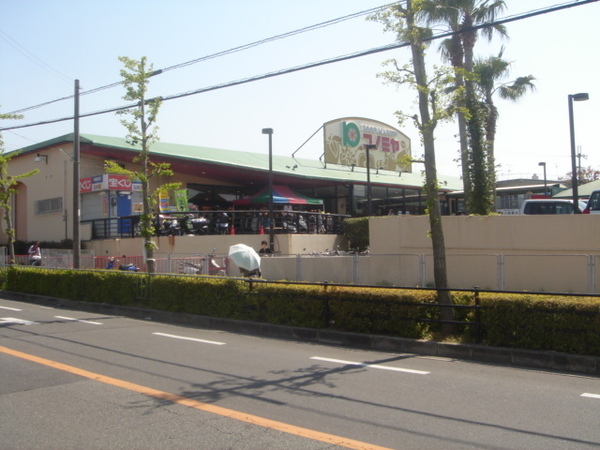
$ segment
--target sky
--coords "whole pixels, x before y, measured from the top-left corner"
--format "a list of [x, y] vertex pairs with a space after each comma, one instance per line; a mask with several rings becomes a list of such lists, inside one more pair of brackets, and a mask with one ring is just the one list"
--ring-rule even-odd
[[[72, 95], [76, 78], [81, 86], [80, 110], [82, 114], [126, 105], [122, 85], [83, 96], [83, 92], [121, 81], [119, 55], [135, 59], [145, 56], [155, 69], [164, 69], [227, 50], [388, 4], [385, 0], [174, 0], [168, 2], [157, 0], [0, 0], [0, 112], [8, 113]], [[260, 130], [273, 127], [273, 154], [319, 159], [323, 151], [322, 131], [309, 139], [325, 122], [344, 117], [366, 117], [397, 127], [411, 138], [414, 158], [423, 155], [418, 132], [409, 121], [399, 127], [395, 111], [416, 112], [415, 93], [409, 87], [386, 85], [377, 75], [385, 70], [382, 62], [394, 58], [402, 64], [410, 63], [409, 49], [399, 49], [164, 102], [158, 116], [159, 135], [162, 142], [253, 152], [268, 153], [268, 139]], [[527, 94], [517, 103], [496, 99], [500, 115], [495, 146], [499, 180], [544, 175], [539, 162], [546, 162], [547, 178], [554, 181], [571, 171], [568, 95], [586, 91], [591, 100], [573, 104], [577, 152], [582, 154], [581, 165], [600, 170], [600, 60], [597, 49], [600, 39], [600, 1], [507, 24], [508, 39], [480, 40], [475, 48], [478, 57], [494, 56], [504, 47], [504, 58], [512, 62], [507, 82], [519, 76], [534, 75], [536, 90]], [[149, 95], [170, 96], [391, 44], [396, 37], [362, 15], [343, 22], [264, 43], [245, 50], [166, 71], [150, 80]], [[69, 121], [2, 131], [6, 151], [15, 150], [73, 132], [73, 121]], [[460, 176], [456, 122], [440, 125], [436, 131], [436, 159], [440, 175]], [[23, 112], [23, 120], [2, 121], [1, 128], [73, 116], [73, 98]], [[127, 134], [117, 114], [109, 113], [80, 119], [80, 133], [122, 137]], [[506, 0], [507, 9], [500, 18], [574, 1], [546, 0]], [[428, 65], [442, 64], [436, 41], [427, 52]]]

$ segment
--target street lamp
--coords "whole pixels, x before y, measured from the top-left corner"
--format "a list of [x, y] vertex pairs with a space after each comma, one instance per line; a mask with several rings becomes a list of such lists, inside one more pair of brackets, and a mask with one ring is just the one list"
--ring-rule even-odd
[[366, 156], [366, 160], [367, 182], [367, 210], [368, 216], [372, 216], [372, 206], [370, 172], [370, 154], [369, 150], [378, 148], [375, 144], [365, 144]]
[[547, 185], [546, 166], [546, 162], [539, 162], [538, 164], [539, 166], [543, 166], [544, 182], [544, 195], [546, 198], [547, 194]]
[[262, 134], [267, 134], [269, 137], [269, 175], [268, 179], [269, 201], [269, 246], [272, 252], [274, 252], [274, 228], [273, 205], [273, 180], [272, 157], [272, 140], [273, 128], [262, 128]]
[[571, 152], [572, 174], [572, 188], [574, 209], [573, 207], [574, 214], [580, 213], [578, 206], [578, 179], [576, 155], [574, 126], [573, 111], [573, 101], [584, 101], [589, 100], [589, 93], [577, 93], [579, 94], [568, 95], [569, 116], [570, 130]]

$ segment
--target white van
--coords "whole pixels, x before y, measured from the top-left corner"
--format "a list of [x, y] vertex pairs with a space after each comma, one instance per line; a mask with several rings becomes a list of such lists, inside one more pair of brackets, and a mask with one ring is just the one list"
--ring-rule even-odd
[[[528, 199], [523, 202], [520, 210], [520, 214], [530, 215], [537, 214], [573, 214], [573, 201], [568, 199], [553, 199], [549, 198], [547, 199]], [[579, 202], [579, 212], [583, 212], [585, 205], [583, 202]]]

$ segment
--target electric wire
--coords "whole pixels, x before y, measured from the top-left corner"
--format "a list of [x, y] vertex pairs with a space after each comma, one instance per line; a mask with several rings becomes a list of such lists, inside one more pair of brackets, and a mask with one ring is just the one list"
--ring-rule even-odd
[[[404, 41], [353, 53], [302, 65], [238, 80], [215, 85], [159, 98], [163, 101], [172, 100], [248, 83], [331, 64], [401, 48], [408, 47], [411, 42]], [[600, 0], [583, 0], [518, 14], [490, 22], [477, 25], [458, 31], [450, 31], [437, 34], [423, 40], [427, 42], [449, 37], [454, 35], [517, 21], [574, 7], [596, 2]], [[29, 124], [0, 128], [0, 131], [10, 130], [73, 120], [75, 116], [69, 116], [63, 118], [43, 121]], [[82, 118], [130, 109], [139, 105], [136, 103], [78, 115]]]
[[34, 63], [41, 67], [47, 71], [60, 78], [64, 81], [70, 82], [71, 80], [68, 76], [62, 73], [45, 62], [30, 52], [24, 47], [2, 30], [0, 30], [0, 38], [4, 40], [5, 42]]
[[[190, 66], [205, 61], [239, 52], [278, 40], [290, 37], [307, 32], [323, 28], [378, 11], [403, 2], [394, 2], [337, 18], [274, 36], [236, 47], [221, 51], [192, 60], [174, 65], [155, 71], [154, 75], [162, 74], [168, 71], [174, 70]], [[8, 114], [16, 114], [40, 108], [58, 102], [74, 98], [74, 94], [62, 97], [35, 105], [9, 112]], [[96, 88], [81, 92], [80, 96], [92, 94], [121, 85], [122, 81], [118, 81]]]

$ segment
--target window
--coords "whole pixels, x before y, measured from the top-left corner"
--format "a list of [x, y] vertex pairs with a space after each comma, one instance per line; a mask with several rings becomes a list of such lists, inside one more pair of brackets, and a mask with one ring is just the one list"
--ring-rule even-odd
[[62, 212], [63, 208], [63, 200], [61, 196], [56, 198], [41, 200], [35, 202], [35, 214], [43, 214], [57, 212]]

